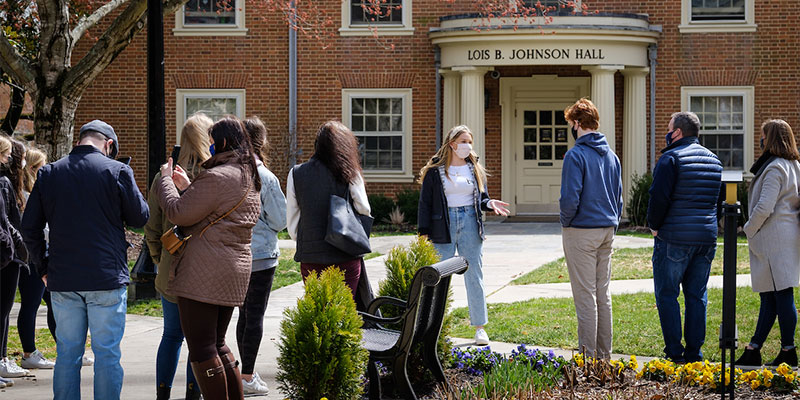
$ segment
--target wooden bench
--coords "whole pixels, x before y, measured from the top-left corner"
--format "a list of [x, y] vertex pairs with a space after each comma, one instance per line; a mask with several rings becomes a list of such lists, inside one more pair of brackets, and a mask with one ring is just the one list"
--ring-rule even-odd
[[[385, 296], [379, 297], [370, 303], [366, 313], [361, 313], [364, 323], [362, 346], [369, 351], [368, 373], [369, 377], [369, 399], [381, 399], [380, 379], [376, 362], [391, 365], [395, 387], [405, 399], [417, 399], [408, 377], [406, 365], [413, 344], [422, 343], [424, 366], [431, 371], [434, 377], [439, 383], [447, 385], [442, 367], [437, 355], [437, 344], [446, 310], [451, 277], [455, 273], [464, 273], [469, 266], [465, 258], [454, 257], [429, 266], [419, 268], [412, 281], [407, 301]], [[392, 318], [381, 318], [379, 312], [380, 307], [387, 304], [402, 308], [402, 315]], [[399, 330], [388, 329], [383, 326], [388, 324], [399, 325]]]

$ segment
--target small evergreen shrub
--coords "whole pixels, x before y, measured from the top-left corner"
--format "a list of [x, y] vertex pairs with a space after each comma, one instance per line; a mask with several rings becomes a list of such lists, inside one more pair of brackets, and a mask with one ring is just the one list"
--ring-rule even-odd
[[384, 221], [389, 219], [390, 214], [395, 207], [395, 202], [390, 198], [381, 194], [372, 194], [368, 195], [371, 212], [375, 224], [381, 224], [385, 223]]
[[405, 219], [407, 223], [416, 225], [417, 221], [418, 208], [420, 195], [420, 191], [415, 189], [409, 189], [407, 188], [397, 193], [397, 205], [405, 216]]
[[[434, 264], [441, 260], [433, 245], [428, 239], [418, 236], [415, 240], [410, 243], [408, 247], [397, 246], [390, 251], [385, 262], [387, 270], [387, 278], [379, 283], [379, 295], [393, 297], [403, 300], [407, 299], [415, 273], [422, 267]], [[431, 381], [433, 377], [425, 373], [422, 360], [421, 343], [412, 348], [411, 354], [407, 362], [409, 377], [413, 385], [417, 386]], [[451, 344], [446, 338], [449, 334], [452, 324], [452, 316], [446, 312], [437, 346], [437, 352], [440, 360], [444, 366], [450, 352]], [[402, 314], [400, 309], [386, 305], [380, 309], [385, 317], [394, 317]], [[449, 310], [453, 290], [448, 294], [447, 306]]]
[[277, 379], [282, 392], [290, 399], [319, 399], [323, 397], [333, 400], [361, 399], [362, 379], [369, 353], [360, 346], [362, 319], [357, 313], [350, 289], [345, 285], [343, 272], [335, 268], [328, 268], [318, 277], [312, 271], [305, 283], [305, 294], [298, 302], [296, 308], [287, 309], [281, 322], [281, 338], [278, 346], [279, 350]]
[[626, 207], [626, 211], [629, 219], [632, 226], [647, 226], [647, 212], [649, 200], [649, 190], [652, 184], [653, 180], [652, 174], [649, 172], [643, 175], [634, 174], [629, 194], [628, 202]]

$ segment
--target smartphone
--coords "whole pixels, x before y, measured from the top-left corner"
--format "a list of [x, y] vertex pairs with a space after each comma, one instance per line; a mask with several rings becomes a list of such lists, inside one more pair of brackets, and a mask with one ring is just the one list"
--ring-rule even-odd
[[130, 165], [131, 159], [131, 157], [129, 156], [125, 157], [121, 157], [117, 160], [127, 165]]
[[181, 146], [179, 145], [174, 145], [171, 153], [171, 157], [173, 161], [174, 164], [177, 164], [177, 161], [180, 154], [180, 150]]

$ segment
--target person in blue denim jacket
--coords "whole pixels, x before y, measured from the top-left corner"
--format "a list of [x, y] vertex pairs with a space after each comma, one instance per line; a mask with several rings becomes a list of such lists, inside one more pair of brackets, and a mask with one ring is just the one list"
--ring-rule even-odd
[[242, 381], [244, 394], [268, 394], [268, 386], [254, 370], [256, 358], [263, 334], [263, 318], [265, 313], [279, 254], [277, 233], [287, 226], [286, 207], [286, 200], [277, 178], [266, 166], [268, 145], [267, 136], [267, 129], [262, 121], [257, 117], [251, 117], [244, 121], [245, 127], [250, 137], [254, 153], [258, 158], [256, 164], [262, 183], [260, 194], [261, 202], [261, 210], [258, 221], [253, 229], [251, 246], [252, 254], [252, 270], [244, 304], [239, 309], [239, 317], [236, 329], [236, 335], [242, 363]]
[[418, 232], [428, 237], [443, 260], [454, 256], [456, 252], [467, 259], [470, 268], [464, 273], [466, 286], [471, 325], [476, 327], [475, 342], [479, 345], [489, 345], [489, 339], [484, 327], [488, 320], [482, 269], [482, 244], [485, 237], [481, 211], [493, 211], [498, 215], [506, 216], [508, 203], [489, 198], [486, 187], [486, 173], [472, 149], [473, 134], [467, 126], [461, 125], [453, 128], [449, 131], [442, 146], [420, 171], [421, 190], [418, 211]]
[[[717, 236], [717, 207], [721, 184], [722, 164], [716, 155], [699, 143], [700, 120], [693, 112], [680, 112], [672, 115], [666, 136], [667, 147], [663, 150], [655, 168], [648, 207], [647, 221], [654, 237], [654, 250], [652, 259], [655, 296], [665, 345], [664, 352], [667, 358], [679, 362], [694, 362], [703, 360], [701, 348], [705, 340], [706, 326], [707, 287], [711, 263], [715, 255]], [[684, 347], [681, 340], [681, 322], [680, 307], [677, 300], [682, 286], [684, 295], [685, 305]]]

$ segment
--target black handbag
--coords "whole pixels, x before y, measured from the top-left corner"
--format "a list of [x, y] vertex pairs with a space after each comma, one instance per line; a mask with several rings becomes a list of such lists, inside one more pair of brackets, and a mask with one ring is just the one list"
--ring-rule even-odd
[[329, 210], [327, 232], [325, 237], [325, 241], [340, 250], [354, 257], [358, 257], [371, 252], [369, 240], [369, 234], [372, 224], [372, 217], [368, 216], [360, 215], [354, 210], [350, 200], [350, 193], [348, 187], [345, 198], [334, 194], [330, 196]]

